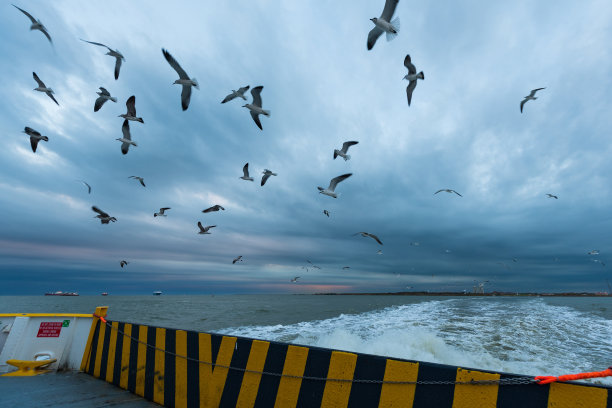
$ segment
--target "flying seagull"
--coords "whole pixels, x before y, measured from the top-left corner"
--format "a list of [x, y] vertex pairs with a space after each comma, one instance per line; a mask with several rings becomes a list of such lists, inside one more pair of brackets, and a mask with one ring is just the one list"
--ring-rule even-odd
[[424, 74], [421, 70], [418, 74], [416, 71], [416, 67], [411, 63], [411, 59], [410, 55], [406, 55], [404, 62], [404, 66], [408, 69], [408, 73], [403, 79], [410, 81], [406, 89], [408, 103], [409, 107], [411, 102], [413, 92], [417, 84], [417, 79], [424, 80]]
[[165, 211], [171, 209], [170, 207], [162, 207], [164, 208], [160, 208], [159, 212], [154, 213], [154, 217], [161, 216], [167, 217], [166, 216]]
[[191, 87], [194, 86], [199, 90], [199, 84], [195, 78], [190, 79], [186, 72], [182, 68], [170, 53], [166, 50], [162, 48], [163, 55], [172, 68], [176, 71], [179, 76], [179, 79], [175, 80], [174, 84], [182, 85], [181, 101], [182, 109], [183, 111], [187, 110], [190, 102], [191, 92]]
[[84, 184], [88, 189], [88, 193], [91, 194], [91, 190], [92, 190], [91, 186], [86, 182], [82, 180], [76, 180]]
[[550, 198], [558, 199], [558, 196], [548, 193], [545, 194]]
[[344, 270], [350, 269], [350, 266], [345, 266], [341, 268]]
[[95, 45], [104, 47], [108, 49], [108, 51], [106, 54], [116, 59], [114, 72], [114, 76], [116, 80], [118, 79], [121, 66], [123, 60], [124, 61], [125, 60], [124, 56], [117, 50], [113, 50], [109, 47], [103, 44], [95, 42], [85, 40], [81, 39], [82, 41]]
[[249, 90], [250, 86], [245, 86], [247, 87], [242, 87], [237, 90], [232, 90], [232, 93], [226, 96], [221, 103], [225, 103], [230, 101], [236, 98], [236, 97], [240, 97], [246, 101], [247, 99], [244, 95], [244, 93], [248, 90]]
[[121, 260], [120, 263], [121, 268], [122, 268], [128, 264], [130, 262], [123, 260]]
[[15, 7], [28, 17], [31, 20], [32, 24], [30, 28], [30, 30], [38, 30], [42, 32], [47, 38], [51, 44], [53, 44], [52, 40], [46, 28], [41, 22], [41, 21], [36, 19], [30, 14], [26, 11], [13, 4], [14, 8]]
[[124, 155], [128, 153], [128, 152], [130, 145], [137, 147], [137, 144], [131, 140], [131, 136], [129, 127], [129, 123], [128, 119], [125, 119], [123, 124], [122, 127], [123, 136], [124, 137], [115, 139], [122, 142], [121, 149], [121, 150]]
[[358, 141], [348, 141], [343, 143], [341, 150], [334, 149], [334, 154], [333, 158], [336, 159], [338, 155], [339, 156], [342, 157], [345, 161], [350, 160], [351, 156], [347, 154], [349, 147], [358, 144]]
[[147, 186], [145, 185], [143, 177], [135, 176], [130, 176], [127, 178], [132, 178], [139, 181], [142, 186], [145, 187]]
[[386, 32], [387, 41], [389, 41], [395, 37], [399, 31], [400, 27], [400, 21], [399, 17], [392, 21], [391, 18], [392, 18], [399, 0], [386, 0], [382, 15], [378, 18], [372, 18], [370, 19], [376, 26], [369, 32], [367, 42], [367, 49], [371, 50], [382, 33]]
[[33, 76], [34, 80], [38, 83], [38, 87], [33, 89], [34, 90], [46, 93], [59, 107], [59, 104], [53, 95], [54, 91], [50, 88], [47, 88], [43, 81], [40, 80], [40, 79], [35, 72], [33, 72]]
[[589, 255], [599, 255], [600, 253], [600, 251], [598, 250], [592, 250], [587, 253]]
[[96, 93], [100, 96], [96, 99], [94, 106], [94, 112], [97, 112], [107, 100], [111, 100], [111, 101], [116, 103], [117, 102], [117, 98], [116, 97], [112, 97], [108, 91], [103, 87], [99, 87], [100, 91]]
[[378, 255], [382, 255], [383, 254], [382, 250], [378, 250], [376, 254]]
[[212, 233], [208, 232], [210, 228], [213, 228], [217, 226], [215, 225], [209, 226], [203, 227], [203, 226], [199, 220], [198, 223], [199, 230], [198, 234], [210, 234]]
[[378, 244], [383, 245], [383, 244], [379, 238], [375, 235], [367, 232], [358, 232], [352, 235], [360, 235], [363, 237], [369, 237], [375, 240]]
[[204, 210], [202, 210], [203, 213], [207, 213], [215, 211], [224, 210], [226, 209], [220, 205], [215, 205], [213, 206], [208, 208]]
[[454, 190], [450, 189], [441, 189], [434, 193], [434, 195], [439, 193], [440, 192], [454, 193], [461, 197], [463, 196]]
[[233, 259], [232, 264], [235, 264], [237, 262], [242, 261], [242, 255], [238, 256], [237, 258]]
[[338, 183], [339, 183], [346, 179], [352, 175], [352, 173], [348, 173], [336, 177], [332, 179], [331, 180], [329, 185], [328, 188], [325, 188], [318, 186], [319, 192], [321, 194], [327, 195], [331, 197], [336, 198], [338, 197], [338, 193], [335, 193], [335, 189]]
[[254, 179], [253, 178], [249, 176], [249, 172], [248, 167], [249, 163], [246, 163], [243, 167], [243, 176], [239, 178], [249, 181], [254, 181]]
[[523, 107], [526, 102], [530, 100], [536, 100], [537, 98], [535, 95], [537, 91], [545, 89], [546, 88], [535, 88], [537, 89], [533, 89], [529, 95], [524, 97], [520, 104], [520, 108], [521, 114], [523, 111]]
[[136, 116], [135, 101], [135, 95], [131, 95], [126, 102], [127, 112], [126, 114], [122, 114], [117, 116], [122, 117], [127, 120], [137, 121], [141, 123], [144, 123], [143, 119], [139, 117]]
[[323, 214], [327, 216], [328, 217], [330, 217], [330, 214], [328, 210], [323, 210]]
[[307, 260], [307, 261], [311, 266], [312, 268], [317, 269], [321, 269], [321, 267], [312, 263], [310, 260]]
[[298, 279], [300, 279], [300, 276], [297, 276], [291, 279], [292, 284], [293, 283], [297, 283]]
[[273, 172], [267, 169], [265, 169], [263, 173], [262, 172], [263, 176], [261, 180], [261, 186], [263, 186], [266, 182], [270, 176], [277, 176], [277, 173], [273, 173]]
[[101, 210], [97, 207], [96, 206], [92, 206], [92, 210], [98, 214], [99, 215], [93, 217], [95, 218], [99, 218], [102, 224], [109, 224], [110, 221], [115, 222], [117, 218], [111, 216], [107, 213]]
[[37, 131], [29, 127], [25, 127], [24, 131], [23, 132], [30, 136], [31, 147], [33, 152], [36, 152], [37, 146], [39, 141], [42, 140], [48, 142], [48, 137], [42, 135]]
[[262, 105], [261, 92], [264, 86], [257, 86], [251, 90], [251, 95], [252, 93], [253, 100], [252, 104], [246, 104], [242, 106], [248, 108], [253, 119], [257, 126], [262, 130], [263, 130], [261, 123], [259, 119], [259, 115], [262, 114], [269, 117], [270, 115], [270, 111], [262, 109]]

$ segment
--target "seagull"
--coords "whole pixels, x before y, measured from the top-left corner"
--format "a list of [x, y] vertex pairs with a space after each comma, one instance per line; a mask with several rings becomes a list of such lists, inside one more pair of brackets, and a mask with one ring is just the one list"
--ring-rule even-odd
[[537, 91], [545, 89], [546, 88], [535, 88], [537, 89], [533, 89], [529, 95], [524, 97], [520, 104], [520, 108], [521, 114], [523, 111], [523, 107], [526, 102], [530, 100], [536, 100], [537, 98], [535, 95]]
[[144, 123], [143, 119], [139, 117], [136, 117], [135, 100], [135, 95], [131, 95], [126, 102], [127, 112], [126, 114], [122, 114], [117, 116], [122, 117], [127, 120], [137, 121], [141, 123]]
[[122, 268], [128, 264], [130, 262], [123, 260], [121, 260], [120, 263], [121, 268]]
[[310, 260], [307, 260], [307, 261], [311, 266], [312, 268], [316, 269], [320, 269], [322, 268], [318, 266], [313, 264]]
[[261, 123], [259, 119], [259, 115], [262, 114], [269, 117], [270, 115], [270, 111], [262, 109], [262, 105], [261, 92], [264, 86], [257, 86], [251, 90], [251, 95], [252, 93], [253, 100], [252, 104], [246, 104], [242, 106], [248, 108], [253, 119], [258, 127], [263, 130]]
[[377, 253], [377, 255], [382, 255], [383, 254], [382, 250], [378, 250]]
[[319, 190], [320, 194], [322, 194], [327, 195], [331, 197], [336, 198], [338, 197], [338, 193], [335, 193], [335, 189], [338, 183], [339, 183], [346, 179], [352, 175], [352, 173], [348, 173], [336, 177], [332, 179], [331, 180], [329, 185], [326, 189], [319, 186], [317, 187]]
[[248, 167], [249, 163], [246, 163], [243, 167], [243, 176], [239, 178], [249, 181], [253, 181], [255, 180], [251, 177], [249, 175]]
[[36, 19], [30, 14], [26, 11], [18, 7], [13, 4], [14, 8], [15, 7], [28, 17], [31, 20], [32, 24], [30, 28], [30, 30], [38, 30], [42, 32], [47, 38], [52, 45], [54, 43], [53, 42], [46, 28], [40, 21]]
[[382, 33], [386, 32], [387, 41], [389, 41], [395, 37], [399, 31], [400, 27], [400, 21], [399, 17], [391, 21], [392, 18], [399, 0], [386, 0], [382, 15], [378, 18], [372, 18], [370, 19], [376, 26], [369, 32], [367, 42], [367, 49], [371, 50]]
[[121, 150], [124, 155], [128, 153], [129, 148], [130, 144], [137, 148], [137, 144], [131, 140], [131, 138], [128, 119], [125, 119], [123, 124], [122, 127], [123, 137], [121, 138], [117, 138], [116, 140], [123, 142], [121, 146]]
[[264, 172], [261, 174], [264, 174], [261, 180], [261, 186], [263, 186], [266, 182], [270, 176], [277, 176], [277, 173], [273, 173], [273, 172], [267, 169], [264, 169]]
[[38, 87], [33, 89], [34, 90], [46, 93], [59, 107], [59, 104], [53, 95], [54, 91], [50, 88], [47, 88], [43, 81], [40, 80], [40, 79], [35, 72], [33, 72], [33, 76], [34, 80], [38, 83]]
[[589, 255], [599, 255], [600, 253], [600, 251], [598, 250], [592, 250], [587, 253]]
[[142, 186], [145, 187], [147, 186], [145, 185], [143, 177], [135, 176], [130, 176], [127, 178], [132, 178], [139, 181]]
[[213, 228], [217, 226], [215, 225], [204, 227], [202, 226], [201, 222], [198, 221], [198, 224], [197, 224], [200, 230], [198, 233], [199, 234], [210, 234], [212, 233], [208, 232], [210, 228]]
[[323, 210], [323, 214], [327, 216], [328, 217], [330, 217], [330, 214], [328, 210]]
[[350, 266], [345, 266], [341, 268], [344, 270], [350, 269]]
[[96, 93], [100, 96], [96, 99], [94, 106], [94, 112], [97, 112], [107, 100], [111, 100], [111, 101], [116, 103], [117, 102], [117, 98], [116, 97], [112, 97], [108, 91], [103, 87], [99, 87], [100, 91]]
[[558, 199], [558, 196], [548, 193], [545, 194], [550, 198]]
[[377, 236], [373, 234], [366, 232], [358, 232], [352, 235], [359, 235], [359, 234], [363, 237], [369, 237], [375, 240], [378, 244], [383, 245], [383, 244]]
[[300, 276], [297, 276], [292, 279], [291, 280], [292, 283], [297, 283], [298, 279], [300, 279]]
[[512, 258], [512, 261], [516, 263], [517, 262], [518, 262], [517, 258]]
[[171, 209], [170, 207], [163, 207], [165, 208], [160, 208], [159, 212], [155, 213], [154, 212], [154, 217], [161, 216], [162, 216], [166, 217], [165, 211]]
[[404, 58], [404, 65], [408, 70], [408, 74], [402, 78], [410, 81], [406, 89], [408, 103], [409, 107], [411, 102], [413, 92], [417, 84], [417, 79], [424, 80], [424, 74], [422, 70], [417, 74], [415, 66], [411, 62], [411, 58], [409, 54]]
[[232, 93], [226, 96], [221, 103], [223, 104], [232, 100], [236, 98], [236, 97], [240, 97], [246, 101], [247, 99], [244, 95], [244, 93], [248, 90], [249, 90], [250, 86], [245, 86], [247, 87], [242, 87], [237, 90], [232, 90]]
[[84, 184], [88, 189], [88, 193], [91, 194], [91, 190], [92, 190], [91, 186], [86, 182], [82, 180], [76, 180]]
[[461, 197], [463, 196], [454, 190], [450, 189], [441, 189], [434, 193], [434, 195], [439, 193], [440, 192], [454, 193]]
[[242, 255], [238, 256], [237, 258], [233, 259], [232, 264], [235, 264], [237, 262], [242, 261]]
[[420, 246], [420, 243], [418, 242], [410, 242], [410, 245], [413, 246]]
[[202, 210], [203, 213], [207, 213], [215, 211], [224, 210], [226, 209], [220, 205], [215, 205], [213, 206], [208, 208], [204, 210]]
[[37, 131], [29, 127], [25, 127], [24, 131], [23, 132], [30, 136], [31, 147], [33, 152], [36, 152], [37, 146], [39, 141], [42, 140], [48, 142], [48, 137], [42, 135]]
[[183, 111], [187, 110], [190, 102], [191, 92], [191, 87], [194, 86], [199, 90], [199, 84], [195, 78], [190, 79], [186, 72], [182, 68], [170, 53], [166, 50], [162, 48], [163, 55], [172, 68], [178, 73], [180, 79], [175, 80], [174, 84], [182, 85], [181, 101], [182, 109]]
[[351, 146], [358, 144], [358, 142], [356, 141], [348, 141], [343, 143], [341, 150], [334, 149], [334, 160], [338, 156], [342, 157], [345, 161], [350, 160], [351, 156], [347, 154], [348, 148]]
[[114, 76], [116, 80], [118, 79], [121, 65], [122, 63], [125, 59], [123, 55], [117, 50], [113, 50], [109, 47], [103, 44], [95, 42], [85, 40], [81, 39], [82, 41], [95, 45], [104, 47], [108, 49], [108, 51], [106, 54], [116, 59], [114, 72]]
[[117, 218], [111, 216], [107, 213], [101, 210], [97, 207], [96, 206], [92, 206], [92, 210], [97, 213], [99, 214], [93, 218], [99, 218], [102, 224], [109, 224], [110, 221], [115, 222]]

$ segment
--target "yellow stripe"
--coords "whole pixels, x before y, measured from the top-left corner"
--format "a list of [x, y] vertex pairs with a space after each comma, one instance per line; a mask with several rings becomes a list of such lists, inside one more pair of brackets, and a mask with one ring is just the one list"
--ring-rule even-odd
[[137, 395], [144, 396], [145, 380], [146, 357], [147, 347], [143, 342], [148, 343], [147, 335], [148, 331], [148, 326], [141, 325], [139, 328], [139, 341], [137, 351], [137, 367], [135, 389], [135, 394]]
[[[452, 408], [470, 408], [474, 407], [489, 408], [493, 408], [497, 407], [498, 384], [484, 385], [456, 384], [455, 388]], [[456, 381], [460, 382], [476, 380], [498, 380], [501, 376], [498, 374], [486, 373], [478, 371], [474, 371], [458, 368], [457, 370]]]
[[116, 347], [118, 324], [118, 322], [111, 322], [111, 330], [109, 346], [108, 351], [108, 355], [106, 377], [106, 381], [112, 384], [113, 380]]
[[[92, 321], [88, 337], [86, 344], [81, 362], [80, 369], [82, 371], [86, 371], [87, 365], [88, 365], [91, 352], [91, 345], [94, 333], [96, 326], [99, 321], [99, 318], [93, 318]], [[101, 307], [97, 307], [94, 313], [99, 316], [106, 316], [107, 311], [108, 307], [106, 305]], [[91, 315], [84, 315], [81, 317], [91, 317]], [[24, 316], [28, 316], [28, 314], [21, 314]], [[15, 315], [7, 315], [10, 316], [17, 316]], [[58, 316], [57, 314], [52, 316]]]
[[284, 376], [303, 376], [309, 350], [308, 348], [295, 346], [290, 345], [287, 351], [282, 374], [278, 390], [274, 408], [283, 408], [296, 407], [302, 380], [299, 378], [290, 378]]
[[156, 338], [155, 343], [156, 347], [155, 354], [154, 382], [153, 397], [153, 401], [161, 405], [164, 405], [164, 390], [165, 382], [164, 378], [165, 374], [165, 351], [165, 344], [166, 328], [156, 328]]
[[83, 314], [61, 313], [0, 313], [0, 317], [82, 317], [91, 318], [93, 314]]
[[605, 408], [607, 403], [608, 393], [607, 389], [601, 388], [589, 387], [570, 384], [556, 383], [551, 383], [549, 392], [548, 405], [549, 408], [598, 408]]
[[[245, 372], [244, 374], [240, 391], [238, 398], [236, 407], [252, 407], [254, 406], [261, 378], [261, 374], [249, 372]], [[252, 342], [246, 369], [256, 371], [263, 371], [270, 342], [254, 340]]]
[[187, 360], [178, 356], [187, 356], [187, 332], [182, 330], [176, 330], [176, 352], [177, 356], [175, 359], [176, 372], [175, 377], [175, 407], [187, 407]]
[[[328, 379], [345, 379], [352, 380], [357, 358], [357, 354], [336, 351], [332, 351], [329, 369], [327, 376]], [[347, 407], [352, 383], [348, 382], [328, 381], [327, 379], [324, 391], [321, 407]]]
[[101, 363], [102, 357], [102, 353], [106, 328], [106, 324], [103, 322], [101, 322], [98, 338], [94, 370], [93, 376], [99, 379], [100, 375]]
[[[199, 333], [199, 360], [203, 362], [199, 364], [200, 396], [200, 407], [218, 407], [220, 402], [229, 369], [222, 367], [212, 367], [212, 352], [211, 335], [206, 333]], [[224, 366], [229, 366], [235, 349], [236, 337], [229, 337], [223, 336], [216, 360], [216, 364]]]
[[130, 346], [131, 340], [129, 336], [131, 336], [132, 328], [132, 324], [125, 323], [123, 332], [124, 332], [122, 344], [122, 352], [120, 378], [119, 386], [124, 389], [127, 389], [128, 381], [129, 368]]
[[[413, 406], [416, 384], [383, 384], [381, 390], [381, 395], [379, 403], [379, 408], [386, 407], [403, 407], [410, 408]], [[386, 365], [383, 381], [401, 381], [412, 382], [417, 380], [418, 374], [419, 364], [388, 359]]]

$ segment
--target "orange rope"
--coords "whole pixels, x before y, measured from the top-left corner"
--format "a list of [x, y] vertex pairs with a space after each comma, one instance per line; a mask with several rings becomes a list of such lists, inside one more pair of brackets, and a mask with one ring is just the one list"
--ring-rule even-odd
[[592, 378], [612, 376], [612, 366], [607, 369], [602, 371], [596, 372], [589, 372], [583, 373], [562, 375], [557, 377], [553, 376], [538, 376], [533, 379], [540, 385], [548, 384], [557, 381], [563, 382], [566, 381], [583, 379]]
[[98, 314], [93, 313], [93, 316], [99, 318], [102, 322], [107, 323], [106, 319], [102, 316], [96, 315]]

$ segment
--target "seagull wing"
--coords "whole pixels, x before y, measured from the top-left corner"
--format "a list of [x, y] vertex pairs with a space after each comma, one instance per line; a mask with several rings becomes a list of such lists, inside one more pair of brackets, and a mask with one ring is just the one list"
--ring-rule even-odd
[[40, 79], [35, 72], [33, 72], [33, 76], [34, 80], [38, 83], [38, 86], [42, 88], [46, 88], [46, 86], [43, 81], [40, 80]]
[[99, 87], [99, 90], [100, 88], [102, 94], [110, 97], [111, 96], [109, 92], [110, 91], [108, 91], [103, 87]]
[[86, 186], [87, 186], [88, 190], [89, 195], [91, 192], [91, 186], [86, 182], [82, 180], [78, 180], [82, 183]]
[[217, 206], [217, 212], [219, 209], [225, 211], [225, 208], [219, 205], [215, 205], [216, 208]]
[[346, 154], [350, 146], [358, 144], [358, 142], [356, 141], [348, 141], [343, 143], [341, 151]]
[[183, 85], [182, 87], [181, 100], [182, 109], [183, 111], [187, 110], [188, 107], [190, 102], [191, 92], [191, 86], [189, 85]]
[[375, 235], [373, 234], [367, 233], [367, 237], [368, 236], [374, 239], [375, 241], [381, 245], [383, 245], [383, 244], [379, 238]]
[[162, 212], [162, 213], [167, 210], [172, 209], [169, 207], [163, 207], [165, 208], [160, 208], [160, 212]]
[[531, 97], [535, 96], [535, 95], [537, 91], [545, 89], [546, 88], [535, 88], [537, 89], [533, 89], [530, 94], [530, 96], [533, 96]]
[[36, 24], [37, 22], [37, 20], [30, 14], [26, 11], [14, 5], [12, 5], [18, 9], [30, 19], [33, 24]]
[[101, 43], [94, 42], [81, 39], [83, 41], [94, 45], [101, 46], [106, 48], [110, 51], [112, 51], [113, 50], [109, 47]]
[[144, 179], [140, 177], [138, 179], [140, 183], [143, 187], [147, 187], [146, 186], [144, 182]]
[[222, 101], [222, 104], [230, 101], [237, 97], [236, 96], [234, 93], [230, 93], [232, 94], [228, 94]]
[[434, 193], [434, 195], [439, 193], [440, 192], [446, 191], [443, 189], [441, 189], [437, 191]]
[[97, 207], [96, 206], [92, 206], [92, 210], [97, 213], [102, 217], [105, 218], [109, 217], [109, 214], [103, 211]]
[[47, 37], [47, 38], [50, 43], [53, 44], [53, 42], [49, 34], [44, 26], [39, 30]]
[[35, 136], [40, 137], [41, 135], [39, 132], [29, 127], [25, 127], [24, 132], [30, 136]]
[[33, 136], [30, 136], [31, 147], [33, 152], [36, 152], [37, 146], [40, 139]]
[[382, 13], [380, 17], [387, 21], [388, 22], [390, 22], [392, 18], [399, 0], [386, 0], [384, 8]]
[[259, 114], [252, 111], [250, 111], [250, 115], [251, 115], [253, 119], [256, 124], [260, 129], [261, 130], [263, 130], [259, 117]]
[[116, 60], [114, 72], [114, 76], [116, 80], [118, 79], [122, 62], [122, 60], [120, 57], [116, 57]]
[[453, 192], [459, 196], [462, 197], [462, 195], [454, 190], [451, 191]]
[[369, 32], [367, 42], [367, 50], [371, 50], [375, 44], [378, 38], [383, 34], [383, 30], [376, 26]]
[[135, 95], [131, 95], [126, 102], [127, 112], [130, 116], [136, 116], [135, 101]]
[[249, 84], [248, 86], [242, 87], [238, 89], [238, 93], [243, 94], [250, 89], [250, 88]]
[[124, 139], [131, 140], [131, 137], [129, 125], [129, 122], [126, 118], [122, 126], [122, 131]]
[[199, 228], [202, 232], [204, 232], [206, 231], [199, 220], [197, 224]]
[[249, 177], [249, 173], [248, 169], [249, 163], [246, 163], [243, 167], [243, 176], [247, 178]]
[[180, 79], [190, 79], [186, 72], [183, 69], [169, 52], [162, 48], [162, 51], [165, 58], [172, 68], [176, 71], [179, 76]]
[[52, 94], [50, 93], [45, 93], [56, 103], [59, 107], [59, 104]]
[[208, 213], [214, 211], [216, 211], [214, 206], [212, 207], [210, 207], [204, 210], [201, 211], [204, 213]]
[[417, 81], [415, 80], [411, 80], [413, 81], [410, 81], [406, 89], [408, 105], [410, 106], [413, 92], [416, 87], [417, 83]]
[[521, 101], [520, 106], [520, 110], [522, 114], [523, 111], [523, 107], [524, 105], [527, 101], [527, 99], [525, 99]]
[[261, 182], [261, 186], [263, 186], [271, 175], [272, 174], [266, 173], [262, 178]]
[[[253, 105], [254, 105], [261, 108], [262, 106], [261, 92], [263, 88], [263, 86], [257, 86], [251, 90], [251, 92], [253, 99]], [[257, 125], [261, 128], [260, 124]]]
[[106, 101], [107, 100], [106, 98], [98, 97], [95, 102], [94, 107], [94, 112], [97, 112], [103, 105]]
[[416, 74], [416, 68], [411, 62], [411, 58], [409, 54], [405, 56], [404, 65], [408, 70], [409, 74]]
[[352, 173], [348, 173], [336, 177], [332, 179], [331, 180], [329, 185], [328, 190], [333, 191], [334, 191], [338, 183], [339, 183], [346, 179], [352, 175]]

